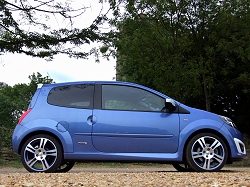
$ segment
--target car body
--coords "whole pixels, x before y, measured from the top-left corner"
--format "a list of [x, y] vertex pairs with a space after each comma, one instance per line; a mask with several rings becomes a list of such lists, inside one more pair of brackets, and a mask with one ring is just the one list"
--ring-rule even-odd
[[86, 81], [84, 82], [74, 82], [39, 85], [31, 101], [28, 109], [21, 117], [13, 133], [12, 140], [14, 151], [20, 154], [23, 165], [29, 172], [65, 172], [70, 170], [76, 161], [148, 162], [171, 163], [178, 171], [219, 171], [225, 164], [240, 160], [246, 157], [246, 151], [242, 136], [233, 122], [229, 118], [187, 106], [159, 92], [141, 85], [126, 82], [110, 81]]

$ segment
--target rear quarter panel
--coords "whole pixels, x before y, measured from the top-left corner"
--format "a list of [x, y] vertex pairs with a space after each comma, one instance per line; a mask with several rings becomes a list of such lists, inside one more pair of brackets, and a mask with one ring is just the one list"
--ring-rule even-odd
[[[72, 139], [70, 135], [67, 131], [63, 132], [58, 131], [57, 124], [59, 124], [55, 121], [48, 119], [38, 119], [29, 122], [22, 126], [26, 128], [16, 128], [16, 135], [13, 139], [15, 143], [15, 149], [16, 153], [17, 151], [21, 145], [22, 140], [25, 139], [31, 135], [38, 134], [38, 133], [45, 134], [52, 134], [59, 139], [63, 147], [65, 153], [66, 152], [73, 152], [73, 146]], [[43, 124], [42, 126], [40, 125]]]

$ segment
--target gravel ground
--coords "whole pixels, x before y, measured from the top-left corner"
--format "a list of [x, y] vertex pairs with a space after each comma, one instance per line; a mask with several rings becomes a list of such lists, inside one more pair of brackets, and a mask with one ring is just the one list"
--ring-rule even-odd
[[250, 187], [250, 168], [225, 168], [219, 172], [210, 172], [202, 173], [194, 172], [184, 173], [175, 171], [172, 167], [160, 168], [149, 167], [127, 168], [81, 168], [77, 167], [66, 173], [28, 173], [25, 169], [3, 168], [0, 169], [0, 187], [7, 187], [12, 186], [21, 187], [29, 187], [33, 186], [44, 187], [54, 186], [52, 187], [71, 186], [86, 186], [90, 187], [103, 186], [122, 186], [137, 187], [154, 186], [158, 187], [162, 186], [191, 187], [214, 187], [221, 186]]

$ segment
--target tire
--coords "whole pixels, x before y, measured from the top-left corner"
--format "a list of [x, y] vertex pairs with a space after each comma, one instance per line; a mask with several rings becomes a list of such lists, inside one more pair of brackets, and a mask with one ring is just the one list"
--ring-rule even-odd
[[61, 173], [70, 171], [73, 167], [75, 163], [76, 162], [65, 161], [63, 162], [62, 162], [60, 166], [58, 167], [60, 168], [57, 168], [56, 172], [61, 172]]
[[212, 172], [213, 171], [219, 171], [225, 164], [227, 160], [228, 156], [228, 152], [227, 147], [223, 140], [218, 136], [214, 134], [210, 133], [202, 133], [195, 136], [188, 142], [186, 150], [186, 159], [189, 166], [195, 171], [201, 172], [206, 171]]
[[172, 164], [175, 169], [180, 172], [190, 172], [195, 171], [187, 164], [182, 164], [174, 163], [176, 164]]
[[21, 160], [24, 167], [30, 172], [44, 172], [48, 173], [51, 172], [55, 172], [60, 165], [61, 165], [63, 158], [62, 154], [63, 156], [62, 148], [59, 142], [53, 137], [49, 135], [43, 134], [38, 134], [28, 139], [24, 144], [21, 151]]

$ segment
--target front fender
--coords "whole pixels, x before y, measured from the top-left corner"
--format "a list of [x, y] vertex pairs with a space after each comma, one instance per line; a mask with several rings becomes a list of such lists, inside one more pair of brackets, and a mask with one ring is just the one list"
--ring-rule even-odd
[[40, 131], [48, 132], [52, 134], [57, 137], [60, 141], [63, 147], [64, 152], [70, 153], [68, 152], [73, 152], [73, 144], [72, 139], [69, 133], [66, 129], [63, 131], [60, 129], [62, 128], [60, 125], [60, 128], [57, 128], [58, 122], [53, 120], [47, 119], [36, 119], [38, 120], [34, 120], [27, 123], [21, 128], [22, 125], [17, 125], [14, 131], [12, 138], [12, 142], [15, 142], [15, 144], [13, 144], [13, 148], [15, 152], [17, 152], [23, 139], [24, 139], [28, 136], [35, 133], [36, 132], [42, 132]]
[[183, 124], [183, 128], [181, 128], [179, 139], [179, 153], [183, 155], [184, 148], [187, 141], [191, 135], [200, 130], [208, 129], [213, 130], [214, 130], [220, 133], [220, 130], [223, 125], [224, 124], [220, 123], [217, 121], [209, 119], [201, 119], [192, 122], [184, 126]]

